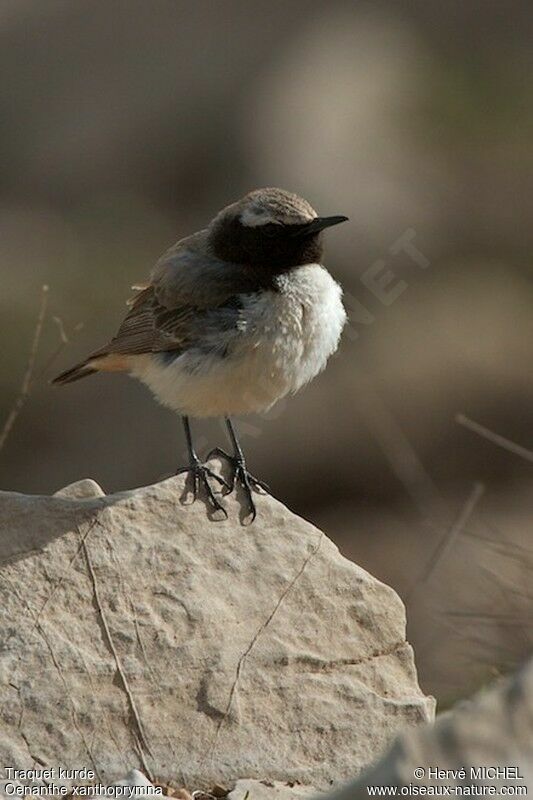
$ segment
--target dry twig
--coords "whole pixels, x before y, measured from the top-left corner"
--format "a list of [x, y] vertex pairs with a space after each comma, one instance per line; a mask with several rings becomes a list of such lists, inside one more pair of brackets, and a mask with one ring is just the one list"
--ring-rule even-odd
[[71, 341], [73, 335], [80, 331], [84, 327], [82, 322], [77, 323], [71, 331], [70, 336], [66, 332], [62, 319], [57, 316], [53, 316], [52, 320], [56, 325], [58, 329], [60, 340], [58, 345], [46, 361], [38, 377], [41, 377], [48, 372], [50, 368], [65, 348]]
[[466, 501], [452, 526], [446, 531], [436, 546], [426, 566], [424, 573], [416, 582], [406, 598], [406, 602], [410, 601], [413, 594], [422, 586], [426, 584], [445, 555], [450, 549], [458, 537], [463, 531], [485, 491], [484, 485], [476, 481]]
[[470, 419], [463, 414], [456, 414], [455, 421], [459, 424], [468, 429], [476, 433], [487, 440], [508, 451], [530, 462], [533, 462], [533, 451], [530, 450], [490, 430]]
[[393, 415], [373, 387], [371, 381], [360, 368], [357, 377], [359, 410], [363, 413], [366, 425], [388, 462], [393, 472], [403, 485], [422, 517], [432, 525], [440, 526], [448, 517], [446, 503], [415, 450]]
[[41, 300], [35, 329], [29, 357], [26, 369], [19, 392], [3, 426], [0, 436], [0, 451], [2, 450], [9, 435], [23, 407], [29, 396], [32, 381], [36, 358], [47, 308], [49, 287], [44, 283], [41, 292]]

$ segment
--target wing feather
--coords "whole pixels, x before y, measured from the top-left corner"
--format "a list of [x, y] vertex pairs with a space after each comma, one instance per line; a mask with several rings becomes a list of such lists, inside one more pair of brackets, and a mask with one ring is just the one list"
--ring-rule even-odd
[[[153, 270], [150, 282], [132, 287], [137, 293], [128, 302], [129, 309], [116, 334], [107, 344], [90, 354], [86, 359], [55, 378], [56, 383], [71, 382], [113, 364], [112, 369], [127, 369], [128, 360], [119, 357], [161, 352], [172, 352], [178, 354], [195, 347], [205, 352], [227, 353], [246, 327], [242, 315], [242, 303], [240, 295], [257, 290], [258, 284], [251, 271], [240, 265], [228, 264], [218, 259], [210, 252], [207, 231], [202, 231], [177, 243], [160, 258]], [[107, 356], [101, 363], [97, 359]]]
[[130, 309], [112, 340], [101, 349], [92, 354], [90, 358], [110, 354], [133, 355], [154, 352], [174, 351], [179, 353], [195, 345], [202, 346], [202, 333], [209, 331], [209, 340], [213, 342], [213, 331], [218, 329], [225, 336], [232, 331], [242, 331], [242, 324], [239, 325], [241, 306], [239, 295], [254, 290], [253, 277], [242, 265], [228, 264], [214, 257], [209, 251], [206, 231], [202, 231], [177, 243], [161, 257], [152, 271], [151, 282], [134, 287], [139, 292], [128, 301]]

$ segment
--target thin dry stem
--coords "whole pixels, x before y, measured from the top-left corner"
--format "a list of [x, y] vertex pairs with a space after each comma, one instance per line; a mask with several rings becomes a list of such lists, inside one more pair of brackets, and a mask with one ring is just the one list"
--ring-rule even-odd
[[67, 335], [65, 329], [62, 319], [56, 315], [51, 318], [58, 328], [60, 339], [63, 344], [67, 344], [69, 340]]
[[405, 601], [409, 601], [414, 593], [426, 583], [434, 573], [437, 567], [445, 555], [450, 549], [467, 524], [485, 491], [484, 485], [476, 481], [466, 501], [452, 526], [446, 531], [441, 539], [437, 544], [425, 568], [424, 574], [417, 580], [407, 597]]
[[81, 322], [77, 323], [72, 330], [69, 337], [65, 329], [62, 319], [57, 316], [52, 317], [53, 322], [57, 325], [60, 339], [60, 341], [58, 345], [46, 361], [42, 369], [38, 375], [39, 378], [46, 374], [50, 368], [65, 348], [71, 342], [72, 336], [83, 328], [83, 323]]
[[388, 461], [391, 468], [404, 487], [422, 516], [432, 523], [439, 525], [448, 518], [446, 503], [407, 437], [390, 411], [374, 389], [370, 379], [359, 369], [358, 374], [358, 394], [359, 406], [364, 415], [367, 426]]
[[500, 447], [530, 462], [533, 462], [533, 451], [530, 450], [490, 430], [470, 419], [463, 414], [457, 414], [454, 421]]
[[48, 303], [48, 294], [49, 288], [45, 283], [41, 290], [41, 297], [38, 315], [29, 357], [26, 369], [19, 392], [11, 409], [8, 415], [0, 435], [0, 450], [1, 452], [9, 435], [23, 407], [29, 396], [34, 371], [35, 363]]

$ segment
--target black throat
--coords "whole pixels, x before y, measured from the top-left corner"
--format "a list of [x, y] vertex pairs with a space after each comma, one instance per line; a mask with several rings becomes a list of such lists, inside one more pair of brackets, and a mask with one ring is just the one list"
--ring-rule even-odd
[[271, 283], [272, 278], [300, 265], [320, 262], [323, 250], [321, 233], [304, 234], [300, 235], [299, 227], [304, 231], [305, 226], [270, 224], [254, 226], [244, 226], [236, 216], [232, 218], [220, 220], [211, 235], [211, 246], [216, 257], [225, 261], [251, 268], [255, 272], [264, 272], [265, 284]]

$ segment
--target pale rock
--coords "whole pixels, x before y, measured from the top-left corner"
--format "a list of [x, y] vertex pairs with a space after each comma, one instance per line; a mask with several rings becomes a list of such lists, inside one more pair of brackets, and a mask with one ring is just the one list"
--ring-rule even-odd
[[317, 792], [313, 787], [298, 785], [289, 785], [285, 783], [245, 779], [247, 780], [238, 780], [235, 786], [228, 796], [228, 800], [305, 800], [315, 797]]
[[[500, 680], [489, 689], [484, 689], [472, 700], [461, 702], [452, 710], [440, 716], [434, 725], [406, 731], [395, 740], [388, 752], [356, 780], [344, 788], [322, 798], [326, 800], [366, 800], [369, 796], [368, 786], [391, 786], [398, 796], [413, 796], [406, 788], [411, 784], [423, 789], [416, 794], [443, 794], [442, 787], [451, 787], [452, 797], [456, 786], [494, 787], [494, 796], [529, 796], [533, 789], [533, 659], [514, 675]], [[474, 790], [469, 794], [481, 796], [483, 789]], [[495, 769], [509, 769], [508, 773], [494, 773]], [[490, 795], [485, 787], [485, 797]], [[442, 771], [436, 775], [435, 768]]]
[[251, 526], [240, 525], [238, 499], [225, 497], [229, 520], [210, 522], [203, 502], [184, 503], [184, 475], [154, 485], [106, 496], [94, 481], [81, 481], [50, 497], [0, 492], [0, 764], [28, 768], [38, 764], [95, 769], [98, 781], [109, 785], [134, 767], [161, 783], [205, 789], [217, 783], [231, 786], [240, 778], [301, 783], [322, 790], [353, 775], [376, 758], [400, 729], [432, 719], [433, 703], [418, 687], [411, 646], [405, 640], [405, 609], [394, 591], [342, 556], [326, 536], [269, 496], [257, 496], [259, 517]]
[[[125, 777], [112, 784], [115, 788], [118, 786], [135, 786], [137, 791], [133, 797], [155, 797], [159, 796], [154, 791], [155, 788], [153, 783], [138, 769], [131, 769]], [[97, 795], [103, 799], [110, 796], [107, 794]]]
[[105, 494], [103, 490], [98, 483], [91, 479], [82, 479], [63, 488], [54, 494], [55, 497], [67, 497], [79, 499], [104, 496]]

